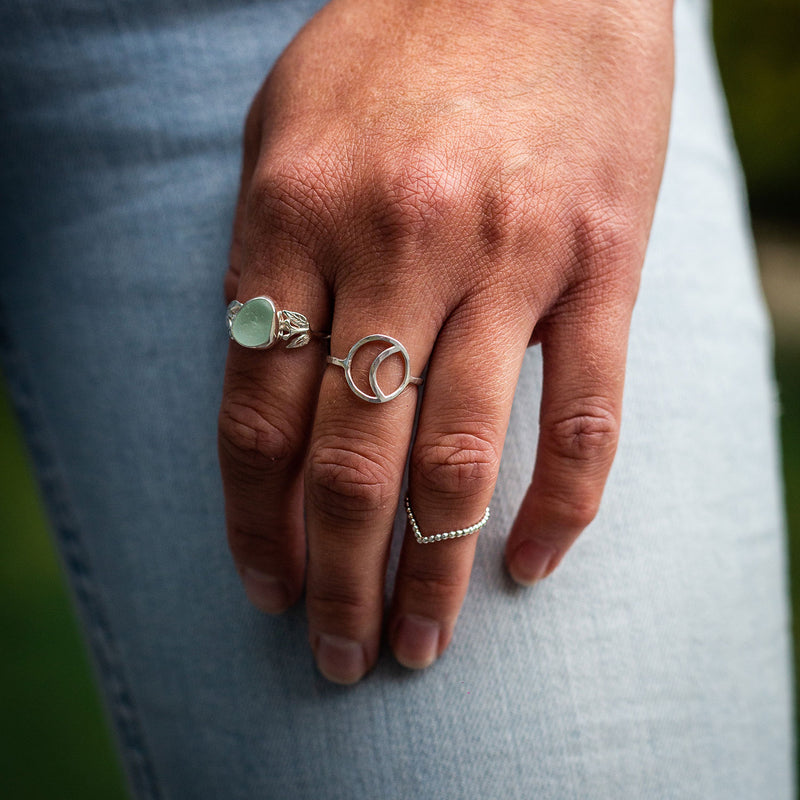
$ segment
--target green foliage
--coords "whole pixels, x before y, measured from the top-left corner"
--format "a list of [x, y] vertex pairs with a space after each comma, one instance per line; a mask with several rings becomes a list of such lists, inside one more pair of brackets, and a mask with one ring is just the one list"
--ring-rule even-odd
[[729, 104], [731, 117], [746, 176], [754, 215], [761, 217], [781, 218], [796, 224], [800, 221], [800, 0], [719, 0], [714, 8], [714, 30], [721, 73]]
[[11, 409], [0, 384], [0, 521], [0, 722], [0, 797], [12, 800], [50, 800], [54, 798], [113, 800], [127, 796], [85, 653], [49, 537], [47, 527]]

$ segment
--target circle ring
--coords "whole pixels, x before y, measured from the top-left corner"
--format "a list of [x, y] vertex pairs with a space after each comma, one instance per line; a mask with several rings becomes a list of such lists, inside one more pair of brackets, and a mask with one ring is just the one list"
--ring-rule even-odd
[[[345, 359], [339, 359], [328, 355], [328, 362], [344, 369], [345, 377], [348, 386], [355, 395], [364, 401], [376, 404], [382, 404], [395, 398], [410, 384], [420, 385], [422, 380], [411, 376], [410, 356], [402, 343], [393, 337], [382, 334], [372, 334], [359, 339], [350, 349]], [[379, 342], [390, 345], [375, 357], [369, 369], [368, 377], [370, 386], [374, 394], [369, 394], [356, 385], [351, 372], [352, 363], [356, 354], [363, 346], [373, 342]], [[404, 373], [402, 381], [396, 389], [390, 393], [384, 393], [377, 381], [377, 370], [384, 361], [396, 353], [402, 357], [404, 364]]]

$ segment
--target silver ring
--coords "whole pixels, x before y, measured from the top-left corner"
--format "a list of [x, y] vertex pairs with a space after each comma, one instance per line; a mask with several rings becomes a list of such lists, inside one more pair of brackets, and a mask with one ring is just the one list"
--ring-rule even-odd
[[[329, 355], [327, 359], [328, 363], [343, 368], [347, 384], [353, 393], [361, 399], [371, 403], [385, 403], [397, 397], [409, 384], [422, 385], [422, 378], [411, 376], [409, 355], [405, 347], [396, 339], [390, 336], [381, 334], [372, 334], [364, 337], [356, 342], [351, 348], [346, 357], [342, 359]], [[360, 348], [371, 342], [382, 342], [389, 346], [375, 357], [369, 369], [368, 378], [370, 387], [374, 394], [369, 394], [357, 386], [352, 377], [351, 368], [353, 359]], [[400, 385], [388, 394], [383, 391], [377, 381], [377, 370], [386, 359], [397, 354], [402, 358], [404, 363], [404, 375]]]
[[443, 540], [463, 537], [476, 532], [487, 524], [490, 514], [490, 509], [488, 506], [480, 520], [472, 525], [462, 529], [457, 529], [442, 533], [427, 535], [422, 534], [412, 511], [408, 494], [405, 498], [405, 505], [406, 513], [417, 542], [423, 544], [438, 542]]
[[277, 309], [273, 300], [266, 296], [259, 296], [242, 303], [235, 300], [227, 306], [226, 321], [230, 338], [242, 346], [254, 349], [268, 349], [279, 341], [284, 342], [287, 348], [298, 348], [307, 344], [313, 335], [326, 338], [328, 334], [312, 331], [307, 318], [298, 312]]

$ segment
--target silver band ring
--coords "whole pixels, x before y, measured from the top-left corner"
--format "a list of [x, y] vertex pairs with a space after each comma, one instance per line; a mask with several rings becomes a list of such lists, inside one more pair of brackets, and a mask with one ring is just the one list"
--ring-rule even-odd
[[408, 519], [417, 542], [421, 544], [425, 544], [442, 541], [449, 539], [460, 538], [476, 532], [487, 524], [490, 514], [490, 509], [488, 505], [482, 517], [477, 523], [462, 529], [457, 529], [438, 534], [424, 535], [421, 531], [412, 511], [408, 494], [405, 498], [405, 508]]
[[[405, 347], [396, 339], [390, 336], [381, 334], [372, 334], [364, 337], [356, 342], [351, 348], [346, 357], [342, 359], [329, 355], [327, 359], [328, 363], [343, 368], [347, 384], [353, 393], [361, 399], [371, 403], [385, 403], [397, 397], [409, 384], [422, 385], [422, 378], [411, 376], [409, 355]], [[369, 369], [368, 376], [369, 384], [374, 394], [369, 394], [357, 386], [353, 379], [351, 371], [352, 362], [356, 354], [361, 347], [372, 342], [381, 342], [389, 345], [375, 357]], [[389, 393], [383, 391], [377, 381], [377, 370], [384, 361], [395, 354], [400, 355], [404, 363], [404, 374], [399, 386]]]
[[311, 330], [308, 320], [304, 315], [297, 312], [277, 309], [273, 300], [266, 296], [259, 296], [242, 303], [235, 300], [227, 306], [226, 321], [230, 338], [242, 346], [254, 349], [268, 349], [279, 341], [284, 342], [287, 348], [298, 348], [307, 344], [313, 336], [326, 338], [328, 334]]

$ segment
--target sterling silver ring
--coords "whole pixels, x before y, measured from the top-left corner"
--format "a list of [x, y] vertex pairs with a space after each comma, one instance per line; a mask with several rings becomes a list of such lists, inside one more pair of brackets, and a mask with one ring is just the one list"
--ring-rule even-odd
[[[406, 348], [396, 339], [390, 336], [381, 334], [374, 334], [363, 337], [352, 346], [346, 357], [342, 359], [329, 355], [327, 359], [328, 363], [343, 368], [346, 382], [353, 393], [361, 399], [371, 403], [385, 403], [397, 397], [409, 384], [422, 385], [422, 378], [411, 376], [410, 359]], [[360, 348], [371, 342], [381, 342], [389, 345], [375, 357], [369, 369], [368, 375], [369, 385], [372, 390], [373, 394], [369, 394], [356, 385], [351, 370], [353, 359]], [[386, 393], [382, 390], [377, 380], [377, 370], [384, 361], [394, 355], [399, 355], [404, 363], [404, 374], [400, 383], [393, 391]]]
[[457, 529], [441, 533], [426, 535], [422, 533], [412, 511], [409, 496], [405, 496], [405, 507], [407, 516], [413, 532], [418, 543], [425, 544], [442, 541], [449, 539], [460, 538], [476, 532], [487, 524], [490, 514], [490, 509], [487, 507], [481, 519], [472, 525], [462, 529]]
[[258, 296], [243, 303], [234, 300], [227, 307], [226, 320], [230, 338], [242, 346], [255, 349], [268, 349], [279, 341], [284, 342], [287, 348], [298, 348], [307, 344], [312, 336], [327, 337], [328, 334], [312, 331], [307, 318], [298, 312], [277, 309], [273, 300], [266, 296]]

